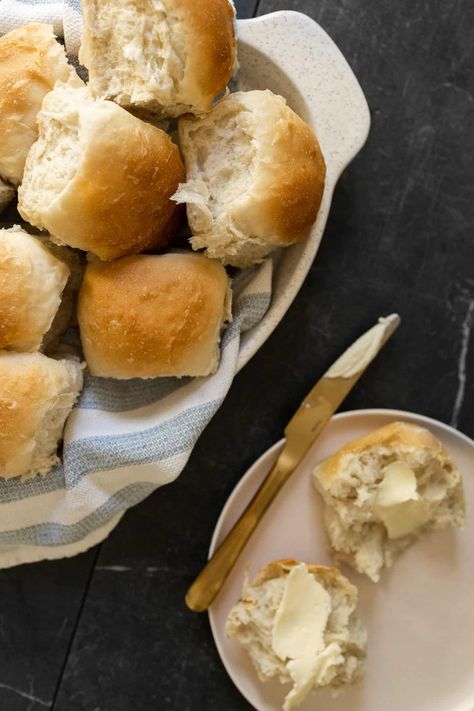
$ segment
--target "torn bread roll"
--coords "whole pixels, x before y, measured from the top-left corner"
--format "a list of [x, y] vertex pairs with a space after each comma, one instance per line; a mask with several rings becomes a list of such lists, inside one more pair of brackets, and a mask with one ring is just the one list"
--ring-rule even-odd
[[227, 0], [149, 0], [118, 3], [113, 0], [82, 0], [84, 23], [79, 59], [89, 69], [90, 89], [95, 96], [113, 100], [128, 109], [150, 113], [162, 117], [175, 117], [188, 112], [200, 114], [210, 110], [214, 99], [224, 91], [231, 77], [236, 60], [236, 42], [234, 29], [235, 11], [232, 3]]
[[219, 343], [223, 324], [230, 319], [230, 282], [223, 266], [202, 256], [186, 253], [170, 253], [165, 255], [128, 257], [109, 264], [94, 262], [87, 266], [79, 297], [78, 312], [81, 340], [87, 364], [92, 375], [119, 379], [148, 378], [167, 376], [206, 376], [216, 371], [219, 361]]
[[225, 264], [245, 268], [261, 260], [278, 247], [285, 247], [305, 239], [317, 217], [324, 189], [325, 163], [317, 140], [311, 128], [288, 106], [283, 98], [268, 91], [236, 92], [227, 96], [204, 118], [183, 117], [179, 122], [179, 136], [187, 173], [187, 182], [179, 188], [173, 199], [187, 205], [188, 220], [193, 234], [191, 241], [194, 250], [205, 248], [210, 257], [221, 259]]
[[0, 350], [5, 349], [17, 351], [34, 351], [40, 349], [44, 338], [50, 329], [61, 305], [62, 295], [70, 273], [65, 263], [54, 256], [41, 241], [17, 226], [13, 228], [0, 230]]
[[465, 505], [461, 475], [440, 442], [428, 430], [408, 423], [395, 422], [350, 443], [315, 468], [313, 478], [315, 486], [322, 495], [325, 507], [324, 518], [332, 550], [338, 560], [343, 561], [378, 582], [383, 566], [391, 566], [397, 554], [415, 542], [421, 534], [427, 530], [463, 526], [465, 518]]
[[15, 353], [0, 351], [0, 477], [9, 478], [19, 476], [31, 477], [37, 474], [45, 474], [59, 462], [57, 451], [58, 444], [62, 437], [65, 422], [82, 388], [82, 366], [74, 360], [53, 360], [40, 353]]
[[38, 117], [39, 139], [32, 147], [27, 158], [23, 182], [19, 190], [19, 213], [32, 225], [49, 232], [54, 241], [93, 253], [103, 260], [111, 260], [122, 256], [165, 247], [173, 236], [179, 221], [176, 204], [169, 199], [185, 175], [178, 148], [166, 133], [140, 120], [112, 102], [92, 99], [86, 87], [78, 80], [58, 84], [46, 97]]
[[45, 96], [58, 80], [65, 81], [75, 74], [74, 70], [67, 62], [64, 48], [56, 41], [51, 24], [31, 23], [12, 31], [0, 38], [0, 177], [13, 185], [18, 185], [22, 178], [26, 157], [31, 146], [37, 138], [37, 116]]
[[337, 689], [356, 680], [363, 673], [367, 641], [366, 631], [356, 614], [357, 590], [337, 569], [289, 560], [271, 562], [260, 570], [251, 584], [246, 580], [243, 587], [241, 599], [232, 609], [227, 619], [225, 630], [228, 637], [237, 641], [249, 655], [260, 679], [266, 681], [276, 677], [283, 684], [292, 683], [293, 687], [286, 697], [283, 707], [285, 711], [299, 705], [312, 690], [324, 687]]

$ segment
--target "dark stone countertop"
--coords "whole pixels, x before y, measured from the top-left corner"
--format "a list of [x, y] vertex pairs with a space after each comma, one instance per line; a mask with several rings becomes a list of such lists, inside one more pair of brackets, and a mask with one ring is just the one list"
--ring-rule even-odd
[[244, 0], [237, 2], [241, 17], [287, 9], [308, 13], [324, 27], [340, 47], [361, 82], [371, 108], [373, 123], [368, 145], [340, 180], [321, 251], [300, 293], [281, 325], [251, 363], [239, 374], [224, 405], [204, 433], [181, 477], [128, 513], [104, 545], [74, 559], [34, 565], [0, 572], [0, 711], [150, 711], [237, 711], [250, 708], [231, 684], [214, 647], [207, 618], [189, 613], [183, 603], [184, 592], [204, 561], [213, 527], [226, 498], [246, 468], [280, 436], [285, 422], [314, 381], [349, 342], [380, 315], [397, 310], [403, 318], [403, 327], [344, 405], [344, 409], [386, 407], [415, 411], [455, 425], [474, 437], [474, 4], [470, 1], [379, 0]]

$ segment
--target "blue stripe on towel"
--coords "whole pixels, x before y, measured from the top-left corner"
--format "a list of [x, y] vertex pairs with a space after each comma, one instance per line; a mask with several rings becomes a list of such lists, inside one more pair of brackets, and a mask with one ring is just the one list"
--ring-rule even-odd
[[39, 476], [29, 480], [13, 479], [0, 481], [0, 499], [2, 503], [9, 503], [53, 492], [59, 489], [71, 490], [87, 475], [96, 471], [108, 471], [136, 464], [159, 463], [190, 450], [200, 433], [219, 406], [222, 400], [216, 399], [186, 411], [156, 427], [143, 431], [118, 435], [101, 436], [77, 440], [66, 446], [64, 454], [64, 465], [68, 469], [66, 478], [63, 465], [57, 467], [45, 477]]
[[116, 493], [106, 502], [80, 521], [74, 524], [43, 523], [19, 529], [0, 533], [0, 544], [5, 544], [47, 546], [60, 546], [75, 543], [106, 524], [113, 518], [128, 508], [137, 504], [154, 491], [156, 485], [145, 483], [136, 483], [128, 486]]

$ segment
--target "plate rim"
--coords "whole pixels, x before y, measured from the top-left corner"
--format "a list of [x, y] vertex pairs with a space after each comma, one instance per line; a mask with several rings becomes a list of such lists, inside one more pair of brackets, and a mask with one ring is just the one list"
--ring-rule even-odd
[[[352, 419], [363, 416], [383, 416], [416, 420], [417, 422], [435, 425], [448, 433], [457, 437], [466, 444], [474, 449], [474, 440], [467, 435], [448, 424], [431, 417], [403, 410], [387, 408], [360, 408], [355, 410], [351, 410], [335, 413], [331, 418], [330, 423], [334, 420]], [[283, 446], [284, 437], [269, 447], [252, 463], [241, 477], [229, 495], [217, 520], [213, 533], [208, 553], [208, 559], [213, 555], [225, 516], [233, 501], [243, 487], [252, 472], [262, 460], [273, 455], [275, 451]], [[220, 660], [236, 689], [251, 707], [255, 708], [241, 690], [237, 682], [232, 669], [227, 663], [217, 632], [217, 623], [213, 615], [211, 606], [208, 610], [208, 618], [214, 643]]]

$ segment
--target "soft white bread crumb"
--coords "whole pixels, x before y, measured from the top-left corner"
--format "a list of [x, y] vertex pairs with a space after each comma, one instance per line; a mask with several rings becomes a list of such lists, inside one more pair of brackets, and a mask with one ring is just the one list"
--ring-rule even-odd
[[82, 346], [89, 370], [93, 376], [121, 379], [196, 376], [205, 376], [217, 371], [220, 357], [220, 340], [224, 322], [231, 320], [231, 296], [230, 281], [223, 266], [218, 262], [189, 252], [158, 255], [140, 255], [117, 260], [109, 264], [90, 262], [87, 267], [78, 300], [78, 316]]
[[[392, 565], [396, 555], [415, 542], [421, 533], [427, 530], [463, 526], [465, 518], [465, 505], [461, 475], [439, 441], [427, 429], [401, 422], [395, 422], [345, 446], [330, 458], [318, 465], [314, 471], [313, 480], [325, 503], [325, 523], [332, 549], [338, 560], [346, 562], [375, 581], [379, 580], [381, 569]], [[391, 488], [392, 505], [388, 507], [381, 497], [387, 498], [389, 484]]]
[[61, 304], [62, 294], [69, 277], [69, 270], [65, 263], [57, 259], [40, 241], [17, 226], [10, 229], [0, 230], [0, 348], [16, 351], [34, 351], [40, 348], [44, 337], [50, 329]]
[[78, 78], [67, 83], [58, 83], [46, 97], [38, 117], [39, 137], [30, 150], [26, 163], [24, 177], [18, 193], [20, 214], [33, 225], [49, 232], [53, 241], [96, 254], [103, 260], [111, 260], [125, 255], [166, 246], [173, 235], [179, 219], [177, 205], [169, 199], [184, 176], [184, 168], [177, 148], [166, 133], [140, 120], [112, 102], [93, 99], [85, 86]]
[[15, 195], [15, 189], [11, 186], [5, 182], [0, 179], [0, 213], [4, 212], [3, 211], [13, 199]]
[[82, 366], [74, 360], [53, 360], [40, 353], [15, 353], [0, 351], [0, 477], [31, 476], [38, 474], [45, 474], [58, 463], [57, 448], [62, 436], [65, 422], [82, 388]]
[[194, 249], [205, 248], [209, 256], [222, 259], [224, 263], [243, 268], [261, 260], [274, 249], [305, 240], [316, 219], [322, 198], [325, 178], [325, 163], [317, 140], [310, 127], [289, 108], [284, 99], [268, 91], [236, 92], [227, 96], [204, 118], [182, 117], [179, 122], [180, 143], [187, 169], [187, 182], [181, 186], [174, 197], [177, 202], [187, 204], [188, 219], [193, 235], [191, 242]]
[[[306, 691], [327, 685], [334, 689], [355, 681], [363, 673], [367, 639], [366, 631], [356, 614], [357, 590], [337, 569], [313, 565], [305, 565], [292, 560], [283, 560], [270, 563], [258, 572], [252, 583], [244, 582], [241, 599], [230, 611], [226, 624], [226, 635], [237, 641], [248, 653], [260, 679], [266, 681], [275, 677], [282, 683], [292, 682], [291, 660], [281, 658], [274, 650], [275, 623], [279, 612], [290, 572], [296, 567], [302, 566], [329, 595], [329, 613], [323, 633], [323, 645], [318, 656], [325, 661], [320, 667], [318, 679]], [[290, 708], [303, 700], [304, 694], [295, 700], [293, 689], [287, 697], [284, 709]], [[299, 630], [295, 627], [294, 632], [298, 644]], [[295, 626], [299, 622], [293, 614]], [[307, 624], [311, 624], [311, 617], [306, 619]], [[299, 606], [296, 599], [294, 608]]]
[[17, 186], [22, 178], [25, 161], [29, 150], [37, 136], [36, 119], [44, 97], [53, 87], [57, 80], [66, 81], [75, 74], [74, 69], [68, 65], [64, 49], [56, 40], [51, 25], [39, 23], [31, 23], [12, 31], [0, 38], [0, 176]]
[[80, 60], [89, 70], [90, 88], [95, 96], [112, 100], [129, 109], [140, 110], [163, 117], [175, 117], [187, 112], [202, 113], [210, 110], [214, 99], [224, 91], [232, 74], [236, 55], [234, 24], [235, 12], [232, 4], [227, 0], [82, 0], [84, 22]]

